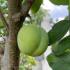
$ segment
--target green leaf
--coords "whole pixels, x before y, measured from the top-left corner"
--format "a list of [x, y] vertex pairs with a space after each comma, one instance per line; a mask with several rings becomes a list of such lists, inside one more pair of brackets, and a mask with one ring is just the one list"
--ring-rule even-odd
[[3, 22], [0, 20], [0, 28], [3, 28], [4, 26]]
[[70, 52], [68, 52], [66, 53], [60, 57], [63, 61], [70, 64]]
[[34, 4], [32, 5], [31, 10], [33, 13], [36, 13], [39, 9], [41, 5], [43, 2], [43, 0], [35, 0]]
[[54, 54], [52, 53], [49, 55], [48, 55], [47, 59], [50, 66], [52, 66], [52, 64], [56, 62], [58, 59], [58, 57], [52, 55]]
[[60, 41], [60, 42], [55, 44], [55, 46], [54, 44], [52, 49], [55, 55], [60, 55], [58, 56], [62, 55], [68, 51], [69, 53], [70, 45], [70, 36], [68, 36], [66, 37]]
[[53, 27], [48, 33], [49, 39], [49, 45], [50, 45], [60, 40], [67, 32], [70, 26], [70, 24], [69, 20], [64, 20], [57, 22]]
[[69, 0], [50, 0], [53, 4], [58, 5], [69, 5]]
[[[68, 53], [60, 57], [57, 57], [53, 54], [48, 55], [47, 59], [49, 64], [53, 70], [70, 70], [70, 53]], [[53, 59], [51, 61], [48, 59]]]

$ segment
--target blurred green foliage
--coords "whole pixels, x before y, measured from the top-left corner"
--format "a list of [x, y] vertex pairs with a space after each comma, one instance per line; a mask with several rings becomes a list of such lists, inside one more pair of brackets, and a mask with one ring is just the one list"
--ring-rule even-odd
[[34, 57], [29, 56], [21, 54], [20, 57], [20, 61], [19, 70], [32, 70], [32, 66], [36, 64], [36, 61]]

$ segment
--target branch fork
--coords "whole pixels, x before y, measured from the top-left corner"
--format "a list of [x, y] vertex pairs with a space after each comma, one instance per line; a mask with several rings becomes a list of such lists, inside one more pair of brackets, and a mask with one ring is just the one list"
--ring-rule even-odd
[[31, 7], [35, 0], [28, 0], [26, 1], [25, 2], [23, 6], [22, 4], [22, 7], [20, 11], [20, 12], [17, 13], [12, 16], [13, 21], [16, 22], [20, 21], [21, 18], [25, 18], [28, 17], [29, 14], [28, 13]]

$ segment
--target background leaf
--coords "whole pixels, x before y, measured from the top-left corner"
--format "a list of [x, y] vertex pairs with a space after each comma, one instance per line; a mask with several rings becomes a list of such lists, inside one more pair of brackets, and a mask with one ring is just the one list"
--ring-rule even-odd
[[4, 26], [3, 22], [0, 20], [0, 28], [3, 28]]
[[70, 48], [70, 36], [67, 36], [67, 37], [61, 40], [60, 42], [53, 45], [52, 49], [54, 52], [54, 54], [59, 55], [61, 55], [68, 51]]
[[[47, 59], [49, 64], [52, 68], [54, 70], [70, 70], [70, 53], [65, 53], [67, 54], [60, 56], [62, 57], [56, 57], [53, 53], [49, 55], [48, 55]], [[53, 59], [51, 61], [48, 59]]]
[[64, 20], [57, 22], [53, 27], [48, 33], [49, 39], [49, 45], [50, 45], [56, 42], [57, 41], [59, 41], [67, 32], [70, 26], [70, 24], [69, 20]]
[[43, 2], [43, 0], [35, 0], [34, 4], [32, 5], [31, 10], [33, 13], [36, 13], [39, 9], [41, 5]]
[[50, 0], [53, 4], [60, 5], [69, 5], [69, 0]]

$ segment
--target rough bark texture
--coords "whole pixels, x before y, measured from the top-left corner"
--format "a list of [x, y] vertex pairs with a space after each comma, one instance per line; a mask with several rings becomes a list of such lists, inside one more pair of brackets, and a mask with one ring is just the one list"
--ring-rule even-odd
[[9, 26], [9, 29], [8, 27], [9, 31], [6, 42], [5, 47], [4, 55], [2, 61], [1, 70], [18, 70], [19, 68], [18, 69], [19, 63], [19, 54], [20, 54], [17, 43], [17, 35], [19, 30], [21, 26], [21, 22], [22, 24], [21, 20], [17, 22], [13, 22], [12, 15], [14, 15], [14, 14], [19, 12], [21, 8], [21, 0], [8, 0], [8, 4], [9, 14], [9, 24], [8, 22]]
[[[8, 30], [8, 35], [6, 41], [4, 53], [4, 57], [3, 55], [1, 65], [1, 70], [19, 70], [19, 60], [20, 52], [18, 48], [17, 40], [17, 36], [18, 32], [22, 25], [23, 21], [24, 21], [26, 16], [27, 16], [29, 10], [34, 1], [35, 0], [25, 0], [27, 1], [24, 6], [23, 8], [23, 12], [21, 9], [21, 4], [22, 6], [21, 1], [23, 0], [8, 0], [8, 13], [9, 17]], [[13, 15], [15, 15], [15, 14], [19, 15], [17, 17], [15, 16], [17, 18], [14, 18], [19, 20], [15, 22], [14, 21], [13, 17], [12, 19]], [[18, 13], [21, 15], [16, 14]], [[21, 14], [20, 12], [21, 10]], [[23, 17], [22, 15], [23, 13]]]

